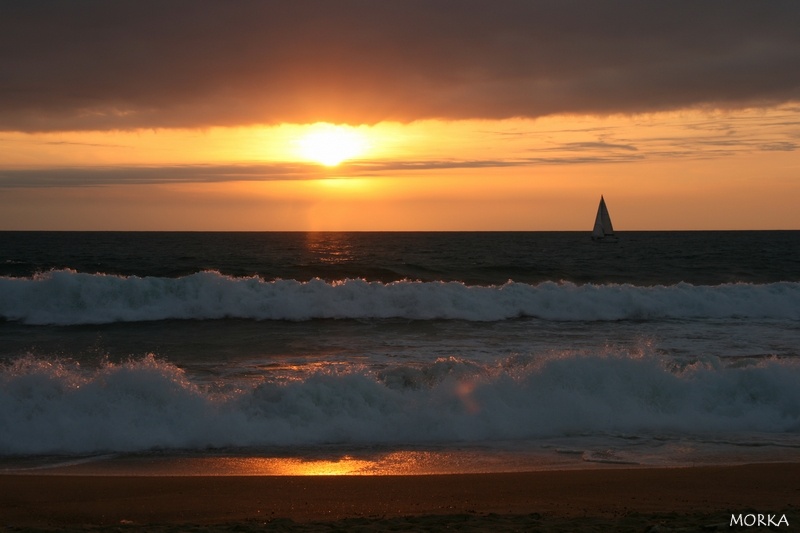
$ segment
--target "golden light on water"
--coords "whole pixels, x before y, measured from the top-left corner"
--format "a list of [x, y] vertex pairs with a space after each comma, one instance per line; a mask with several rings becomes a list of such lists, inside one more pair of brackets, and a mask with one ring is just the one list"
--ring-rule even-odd
[[461, 473], [469, 470], [470, 465], [480, 471], [486, 470], [485, 458], [464, 452], [399, 451], [362, 456], [344, 455], [326, 458], [270, 457], [204, 458], [190, 460], [187, 464], [192, 464], [191, 470], [197, 468], [208, 475], [267, 475], [278, 476], [409, 475]]
[[530, 454], [487, 452], [479, 447], [459, 450], [402, 450], [383, 452], [357, 452], [353, 454], [329, 454], [319, 457], [198, 456], [174, 457], [166, 455], [162, 457], [109, 457], [85, 462], [58, 464], [48, 468], [48, 472], [87, 475], [220, 476], [368, 476], [454, 474], [542, 470], [554, 468], [585, 468], [585, 463], [576, 454]]
[[[194, 458], [186, 459], [180, 470], [186, 475], [333, 476], [429, 475], [438, 474], [478, 473], [504, 471], [529, 471], [533, 469], [545, 469], [549, 466], [568, 467], [574, 464], [581, 466], [581, 462], [576, 463], [574, 455], [560, 455], [556, 458], [548, 457], [546, 461], [534, 454], [521, 455], [489, 453], [477, 448], [470, 449], [442, 451], [426, 450], [400, 450], [383, 453], [346, 454], [315, 458], [287, 457], [238, 457]], [[167, 461], [174, 473], [174, 462]]]
[[338, 460], [314, 460], [284, 459], [280, 461], [275, 461], [270, 465], [274, 475], [330, 476], [343, 475], [362, 475], [374, 465], [372, 461], [356, 459], [348, 456], [345, 456]]

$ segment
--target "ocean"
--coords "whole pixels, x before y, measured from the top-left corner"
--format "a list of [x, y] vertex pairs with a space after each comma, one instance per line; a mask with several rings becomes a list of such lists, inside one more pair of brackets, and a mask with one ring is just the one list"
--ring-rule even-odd
[[800, 231], [699, 231], [695, 232], [622, 232], [618, 243], [593, 243], [587, 232], [361, 233], [0, 232], [0, 471], [286, 474], [357, 474], [483, 472], [621, 466], [670, 466], [800, 460]]

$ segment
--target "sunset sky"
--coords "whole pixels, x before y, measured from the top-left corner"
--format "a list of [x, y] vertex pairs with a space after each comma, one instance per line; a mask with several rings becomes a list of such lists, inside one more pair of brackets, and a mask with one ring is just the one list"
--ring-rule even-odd
[[678, 229], [800, 229], [800, 1], [784, 1], [408, 0], [227, 1], [183, 0], [80, 1], [0, 0], [0, 230], [590, 230], [600, 195], [604, 195], [618, 231]]

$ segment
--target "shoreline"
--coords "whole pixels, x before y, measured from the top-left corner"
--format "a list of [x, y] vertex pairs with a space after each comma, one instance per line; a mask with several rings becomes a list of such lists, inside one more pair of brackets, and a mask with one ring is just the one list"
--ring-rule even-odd
[[800, 523], [800, 463], [760, 463], [743, 465], [658, 468], [619, 468], [478, 474], [350, 476], [99, 476], [30, 473], [0, 475], [0, 528], [87, 528], [198, 525], [223, 530], [236, 524], [243, 528], [274, 522], [289, 527], [342, 523], [377, 530], [390, 524], [399, 528], [426, 520], [425, 528], [444, 528], [453, 521], [472, 524], [477, 530], [533, 526], [570, 529], [580, 523], [607, 524], [633, 520], [637, 527], [648, 524], [721, 523], [727, 528], [731, 513], [770, 513], [785, 516], [790, 524]]

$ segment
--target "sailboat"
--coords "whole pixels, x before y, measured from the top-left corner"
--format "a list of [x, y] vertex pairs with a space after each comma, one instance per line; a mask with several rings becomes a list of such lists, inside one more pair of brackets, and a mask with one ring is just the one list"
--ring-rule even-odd
[[608, 210], [603, 197], [601, 194], [601, 197], [592, 234], [592, 240], [600, 242], [618, 242], [618, 240], [614, 233], [614, 231]]

